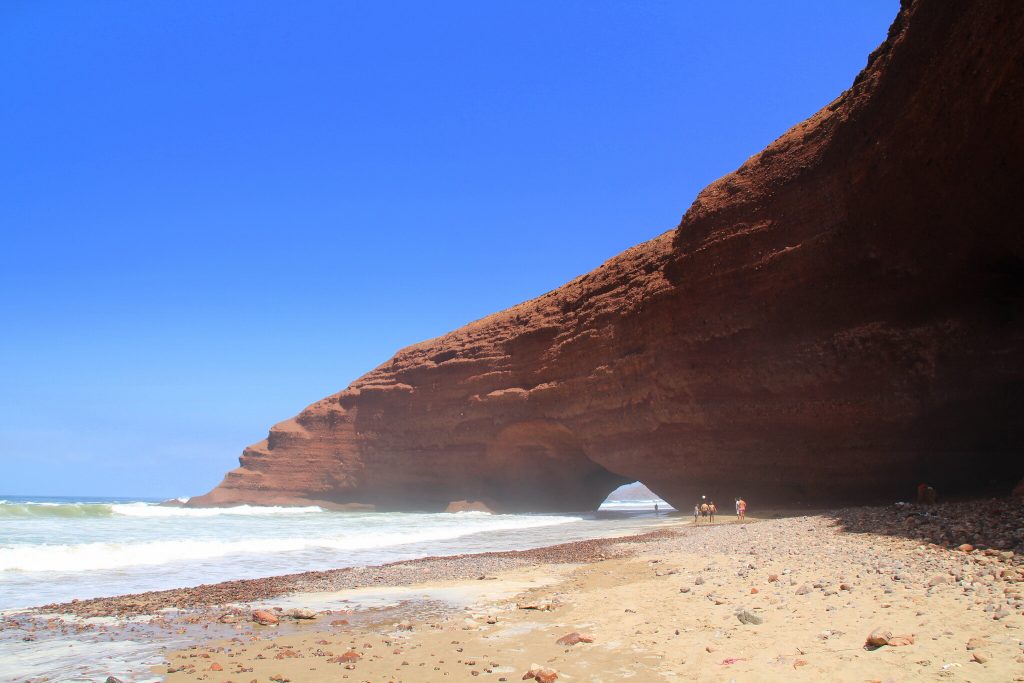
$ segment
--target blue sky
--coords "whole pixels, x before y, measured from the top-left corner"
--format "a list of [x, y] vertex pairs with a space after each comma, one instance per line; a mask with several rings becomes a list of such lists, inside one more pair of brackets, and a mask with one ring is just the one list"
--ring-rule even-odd
[[201, 493], [217, 483], [245, 445], [263, 439], [269, 426], [352, 381], [400, 348], [548, 291], [625, 249], [675, 226], [697, 192], [848, 88], [896, 14], [898, 1], [816, 2], [327, 2], [137, 0], [90, 2], [11, 0], [0, 4], [0, 234], [3, 246], [0, 293], [0, 494], [173, 496]]

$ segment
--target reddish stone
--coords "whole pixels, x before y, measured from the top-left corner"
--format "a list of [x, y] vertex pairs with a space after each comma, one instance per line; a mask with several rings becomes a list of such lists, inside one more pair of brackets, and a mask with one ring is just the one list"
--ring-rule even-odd
[[262, 610], [257, 610], [252, 613], [252, 620], [263, 625], [271, 625], [276, 624], [280, 621], [277, 616], [270, 612]]
[[523, 675], [522, 680], [528, 680], [532, 678], [539, 683], [554, 683], [558, 678], [557, 672], [553, 669], [535, 664], [533, 664], [529, 670]]
[[570, 646], [580, 643], [593, 643], [593, 637], [588, 635], [584, 635], [577, 632], [572, 632], [556, 640], [557, 645]]

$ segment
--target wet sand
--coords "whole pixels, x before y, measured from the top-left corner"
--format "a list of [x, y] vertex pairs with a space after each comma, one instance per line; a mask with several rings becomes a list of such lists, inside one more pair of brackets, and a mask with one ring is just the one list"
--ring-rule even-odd
[[312, 571], [271, 577], [225, 582], [194, 587], [51, 604], [40, 607], [38, 611], [82, 617], [124, 617], [149, 614], [168, 609], [193, 610], [233, 603], [248, 603], [296, 592], [330, 592], [368, 586], [404, 586], [430, 581], [476, 578], [490, 572], [540, 564], [580, 563], [603, 558], [610, 552], [625, 553], [630, 544], [642, 543], [675, 533], [665, 528], [628, 536], [592, 539], [520, 551], [497, 552], [422, 558], [368, 567], [357, 567], [323, 571]]

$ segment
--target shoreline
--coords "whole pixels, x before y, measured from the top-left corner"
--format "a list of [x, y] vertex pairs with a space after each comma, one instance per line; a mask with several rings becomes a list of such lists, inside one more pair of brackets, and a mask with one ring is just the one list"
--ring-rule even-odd
[[[765, 511], [741, 524], [732, 514], [696, 527], [688, 516], [671, 515], [662, 527], [643, 533], [568, 542], [530, 549], [417, 558], [374, 566], [317, 571], [49, 605], [0, 618], [0, 627], [16, 660], [35, 651], [39, 660], [68, 637], [100, 645], [127, 641], [148, 643], [128, 663], [105, 670], [124, 681], [313, 681], [338, 679], [414, 681], [455, 680], [518, 680], [535, 662], [559, 670], [561, 680], [611, 681], [630, 676], [646, 681], [701, 680], [788, 680], [808, 672], [807, 680], [900, 680], [938, 677], [965, 680], [1024, 680], [1024, 499], [1007, 498], [923, 506], [905, 504], [817, 511]], [[864, 640], [876, 626], [916, 638], [916, 645], [868, 656]], [[565, 647], [554, 642], [574, 631], [596, 640]], [[50, 676], [50, 680], [105, 681], [94, 665], [88, 677]], [[44, 672], [22, 666], [15, 680], [33, 681]], [[966, 644], [975, 637], [985, 641], [977, 660]], [[268, 625], [253, 620], [256, 609], [275, 615]], [[752, 623], [737, 620], [745, 611]]]
[[671, 529], [657, 529], [641, 533], [580, 540], [528, 549], [424, 557], [375, 565], [299, 572], [259, 578], [234, 580], [195, 586], [76, 600], [18, 609], [16, 613], [73, 615], [80, 618], [113, 617], [119, 618], [150, 615], [169, 609], [185, 611], [264, 600], [295, 592], [334, 592], [372, 586], [406, 586], [416, 579], [432, 578], [447, 574], [452, 578], [473, 578], [495, 571], [523, 566], [533, 563], [556, 564], [585, 562], [603, 558], [607, 548], [620, 543], [641, 543], [677, 532]]
[[[428, 556], [373, 565], [314, 570], [256, 578], [230, 580], [200, 585], [51, 603], [1, 612], [75, 615], [80, 618], [105, 617], [119, 618], [152, 615], [168, 610], [184, 611], [265, 600], [296, 592], [334, 592], [374, 586], [409, 586], [419, 579], [433, 579], [446, 575], [453, 579], [477, 578], [491, 571], [512, 569], [532, 563], [555, 564], [577, 563], [605, 559], [608, 549], [620, 543], [639, 544], [678, 534], [683, 529], [703, 529], [743, 523], [733, 514], [719, 514], [718, 522], [694, 524], [690, 516], [679, 510], [663, 515], [664, 527], [638, 533], [581, 539], [528, 549]], [[1016, 496], [943, 502], [932, 506], [903, 503], [823, 509], [786, 508], [769, 509], [747, 517], [745, 524], [799, 517], [822, 517], [834, 520], [846, 533], [874, 533], [884, 536], [902, 536], [909, 532], [923, 542], [949, 545], [949, 537], [942, 514], [956, 519], [971, 514], [994, 515], [993, 505], [1007, 504], [1018, 508], [1020, 526], [1024, 528], [1024, 499]], [[992, 547], [1008, 551], [1016, 545], [1016, 555], [1024, 557], [1024, 537], [1018, 528], [1016, 539], [1011, 539], [1007, 529], [996, 532], [991, 527], [978, 529], [961, 540], [981, 549]], [[876, 513], [888, 509], [901, 509], [913, 512], [913, 523], [908, 530], [906, 523]], [[938, 525], [928, 525], [930, 513]]]

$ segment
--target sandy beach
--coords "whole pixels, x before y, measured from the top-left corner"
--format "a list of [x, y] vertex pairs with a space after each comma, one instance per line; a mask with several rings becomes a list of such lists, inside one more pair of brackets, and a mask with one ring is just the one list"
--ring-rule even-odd
[[746, 524], [724, 515], [716, 525], [693, 526], [685, 517], [674, 517], [664, 529], [626, 539], [603, 539], [529, 551], [425, 559], [378, 568], [325, 572], [50, 607], [51, 612], [92, 616], [151, 612], [192, 595], [187, 611], [161, 617], [156, 627], [184, 632], [192, 645], [170, 653], [153, 674], [170, 680], [231, 682], [512, 680], [619, 681], [914, 681], [1024, 681], [1024, 502], [1017, 498], [929, 506], [901, 505], [751, 519]]

